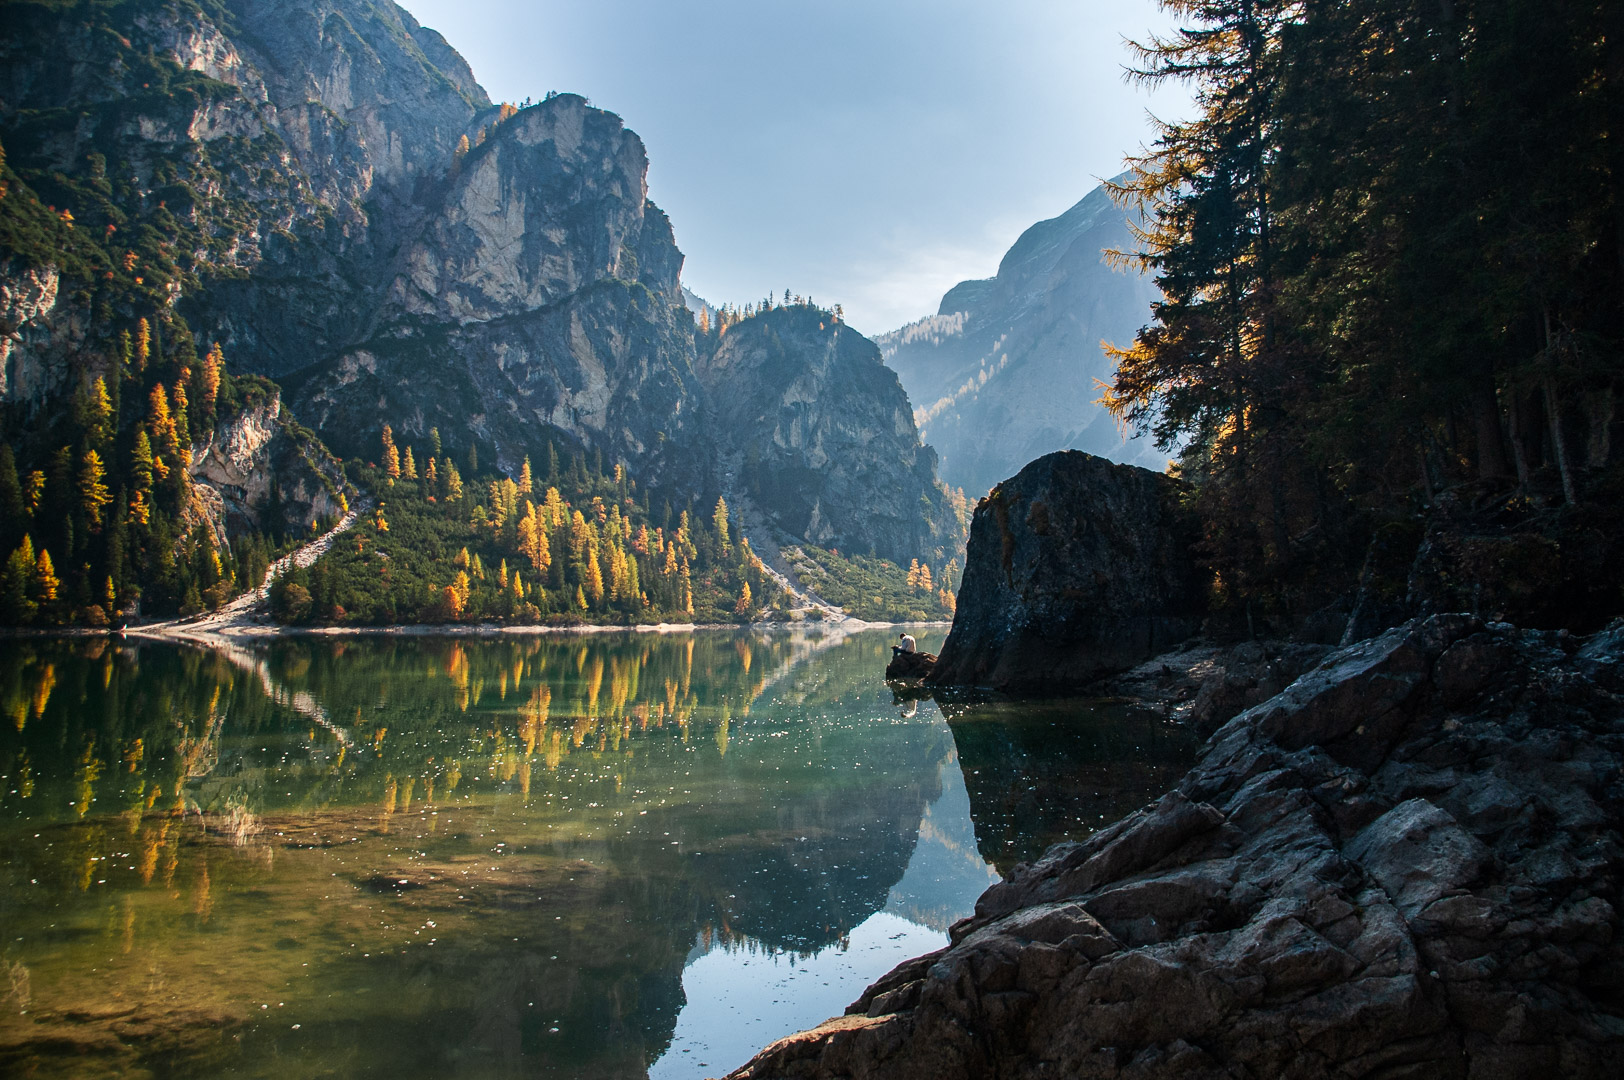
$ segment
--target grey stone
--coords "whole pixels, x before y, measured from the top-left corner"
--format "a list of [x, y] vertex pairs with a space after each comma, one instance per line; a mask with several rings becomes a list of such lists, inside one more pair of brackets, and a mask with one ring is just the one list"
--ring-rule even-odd
[[1079, 685], [1128, 668], [1194, 634], [1202, 612], [1203, 592], [1190, 547], [1196, 539], [1193, 523], [1178, 505], [1179, 484], [1168, 476], [1067, 450], [1041, 457], [993, 489], [976, 507], [953, 626], [931, 678], [932, 682], [1023, 689]]
[[1616, 905], [1624, 853], [1615, 786], [1624, 764], [1624, 715], [1605, 682], [1614, 645], [1602, 635], [1571, 649], [1552, 649], [1540, 636], [1441, 615], [1338, 652], [1288, 690], [1227, 723], [1177, 791], [1082, 842], [1058, 846], [987, 892], [946, 950], [898, 969], [854, 1006], [859, 1013], [774, 1045], [733, 1077], [1130, 1077], [1349, 1076], [1392, 1077], [1613, 1076], [1624, 1041], [1616, 994], [1624, 982], [1624, 938]]

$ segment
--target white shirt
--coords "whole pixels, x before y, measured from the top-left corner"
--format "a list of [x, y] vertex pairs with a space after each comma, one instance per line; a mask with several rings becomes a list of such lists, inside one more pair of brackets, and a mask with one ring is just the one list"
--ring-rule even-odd
[[917, 647], [915, 638], [905, 634], [901, 636], [901, 648], [904, 653], [912, 653], [916, 651]]

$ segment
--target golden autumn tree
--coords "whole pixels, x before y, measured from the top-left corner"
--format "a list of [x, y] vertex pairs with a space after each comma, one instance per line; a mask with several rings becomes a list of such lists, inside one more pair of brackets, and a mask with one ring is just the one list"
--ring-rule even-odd
[[201, 393], [202, 405], [205, 415], [213, 416], [223, 373], [224, 363], [222, 347], [216, 341], [205, 355], [203, 366]]

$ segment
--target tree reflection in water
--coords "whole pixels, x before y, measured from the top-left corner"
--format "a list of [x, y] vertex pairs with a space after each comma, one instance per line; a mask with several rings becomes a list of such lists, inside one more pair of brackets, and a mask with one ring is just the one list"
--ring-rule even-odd
[[[1016, 770], [1044, 774], [1047, 749], [1030, 739], [988, 740], [986, 718], [945, 722], [933, 702], [896, 703], [880, 681], [889, 634], [725, 633], [476, 639], [284, 640], [254, 652], [98, 641], [9, 643], [0, 654], [0, 908], [9, 934], [0, 956], [0, 1069], [46, 1077], [95, 1074], [429, 1076], [445, 1074], [611, 1076], [719, 1072], [738, 1063], [692, 1053], [725, 1022], [743, 1049], [828, 1015], [818, 994], [786, 988], [787, 1007], [750, 1027], [727, 1017], [728, 994], [759, 1001], [776, 965], [827, 965], [833, 992], [850, 995], [967, 912], [1007, 847], [1025, 852], [1027, 818], [1005, 809]], [[683, 1014], [685, 984], [704, 994]]]

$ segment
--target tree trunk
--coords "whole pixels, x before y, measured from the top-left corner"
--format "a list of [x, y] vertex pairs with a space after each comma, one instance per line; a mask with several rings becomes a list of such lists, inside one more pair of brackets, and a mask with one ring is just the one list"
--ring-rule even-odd
[[1585, 408], [1588, 427], [1587, 467], [1599, 470], [1607, 465], [1611, 456], [1611, 431], [1615, 414], [1615, 393], [1612, 385], [1585, 395]]
[[1485, 480], [1503, 479], [1508, 473], [1499, 409], [1491, 381], [1485, 380], [1479, 384], [1473, 395], [1472, 406], [1477, 448], [1478, 477]]
[[1526, 488], [1529, 482], [1530, 472], [1524, 441], [1522, 395], [1513, 391], [1509, 398], [1510, 404], [1509, 415], [1510, 437], [1519, 488]]
[[1577, 502], [1573, 481], [1568, 463], [1562, 426], [1560, 420], [1560, 410], [1556, 397], [1552, 380], [1547, 374], [1543, 388], [1547, 414], [1547, 421], [1550, 426], [1554, 453], [1561, 479], [1565, 503], [1574, 506]]
[[1577, 502], [1568, 462], [1560, 413], [1560, 405], [1556, 396], [1554, 383], [1550, 369], [1556, 365], [1556, 359], [1551, 324], [1550, 310], [1547, 305], [1544, 314], [1544, 331], [1545, 335], [1543, 393], [1553, 452], [1561, 479], [1565, 504], [1572, 506]]

